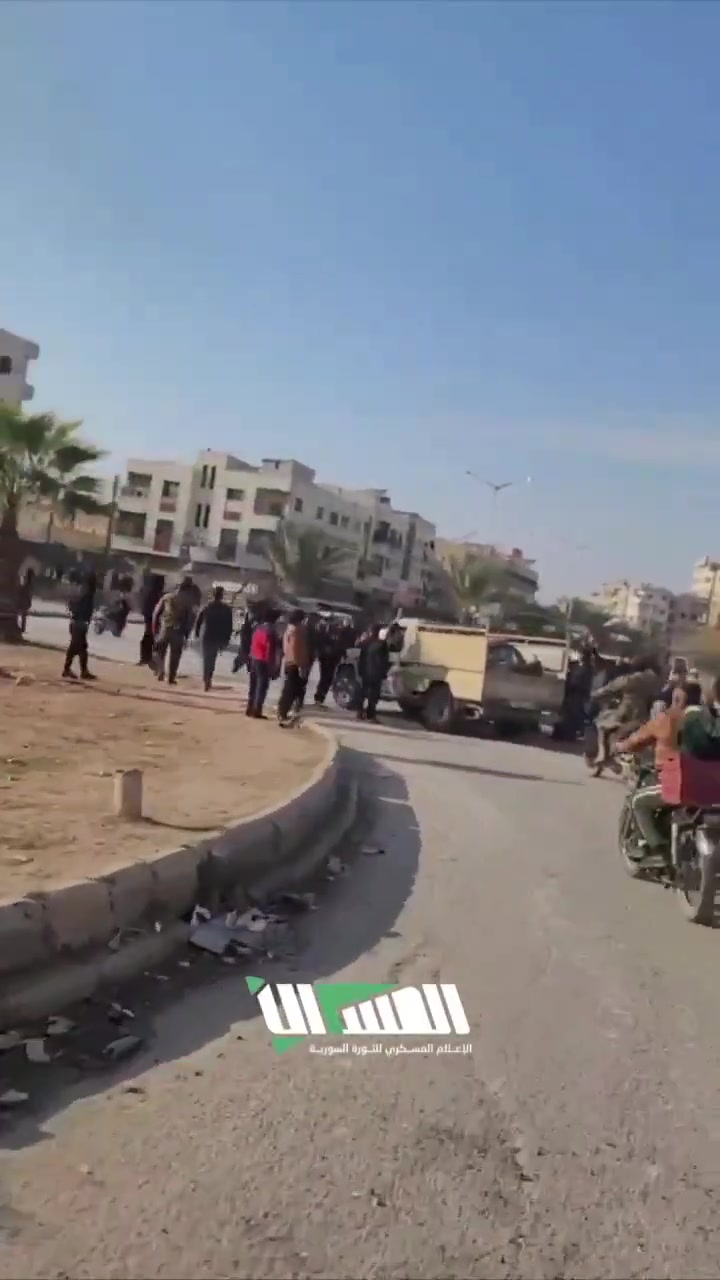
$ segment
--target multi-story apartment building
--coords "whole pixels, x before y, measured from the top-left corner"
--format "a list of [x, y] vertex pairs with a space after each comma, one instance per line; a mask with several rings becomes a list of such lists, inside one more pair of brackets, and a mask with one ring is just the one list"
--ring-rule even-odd
[[387, 492], [380, 490], [355, 490], [318, 483], [314, 470], [293, 459], [264, 459], [258, 467], [232, 455], [206, 450], [192, 464], [130, 458], [118, 500], [112, 545], [118, 550], [148, 558], [178, 559], [230, 568], [247, 578], [268, 569], [267, 551], [282, 522], [298, 530], [311, 528], [321, 535], [327, 547], [342, 548], [346, 558], [332, 573], [345, 586], [348, 596], [375, 593], [391, 599], [423, 594], [426, 564], [434, 543], [435, 527], [416, 514], [394, 510]]
[[39, 347], [36, 343], [18, 336], [4, 329], [0, 329], [0, 402], [18, 404], [33, 398], [35, 388], [27, 382], [29, 361], [39, 358]]
[[481, 544], [463, 540], [437, 539], [436, 543], [438, 559], [446, 567], [453, 561], [462, 560], [467, 556], [485, 559], [501, 568], [507, 584], [511, 592], [526, 601], [534, 601], [539, 585], [539, 577], [534, 561], [526, 558], [521, 549], [513, 548], [508, 551], [490, 544]]
[[613, 618], [645, 631], [667, 632], [673, 618], [675, 597], [674, 593], [665, 588], [646, 583], [635, 585], [625, 580], [603, 584], [599, 591], [591, 595], [590, 602]]
[[705, 609], [705, 619], [710, 626], [715, 627], [720, 623], [720, 561], [705, 556], [695, 564], [693, 571], [691, 594], [703, 602]]

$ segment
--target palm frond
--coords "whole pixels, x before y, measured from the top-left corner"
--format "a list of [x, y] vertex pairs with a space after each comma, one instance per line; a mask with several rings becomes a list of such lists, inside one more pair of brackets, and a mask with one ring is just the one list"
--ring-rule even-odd
[[315, 529], [298, 530], [289, 525], [282, 524], [269, 550], [270, 558], [276, 573], [281, 582], [297, 594], [315, 595], [322, 590], [323, 583], [336, 576], [336, 571], [348, 562], [349, 552], [342, 546], [328, 545], [323, 534]]

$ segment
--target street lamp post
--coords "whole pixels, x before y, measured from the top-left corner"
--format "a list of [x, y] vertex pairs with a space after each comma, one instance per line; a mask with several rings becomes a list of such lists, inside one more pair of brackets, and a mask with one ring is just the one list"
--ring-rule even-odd
[[[494, 544], [494, 540], [497, 534], [497, 522], [498, 500], [500, 493], [512, 487], [517, 487], [518, 481], [495, 482], [480, 476], [472, 470], [466, 469], [465, 474], [486, 487], [491, 491], [492, 496], [491, 503], [491, 536]], [[531, 477], [527, 477], [525, 483], [531, 484]]]

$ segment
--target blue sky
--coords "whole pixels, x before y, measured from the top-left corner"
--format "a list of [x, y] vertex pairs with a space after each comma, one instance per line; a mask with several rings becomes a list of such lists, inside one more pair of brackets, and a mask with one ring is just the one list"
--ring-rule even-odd
[[[679, 3], [369, 3], [80, 2], [6, 2], [2, 7], [0, 102], [4, 123], [0, 195], [0, 324], [40, 342], [35, 405], [85, 420], [88, 433], [115, 455], [189, 456], [202, 447], [228, 448], [245, 457], [297, 456], [330, 482], [389, 486], [396, 503], [432, 517], [445, 534], [496, 536], [538, 557], [546, 597], [621, 573], [683, 588], [695, 557], [720, 551], [717, 492], [720, 469], [720, 76], [720, 5]], [[534, 478], [502, 496], [494, 530], [488, 493], [464, 475], [467, 468], [495, 480]]]

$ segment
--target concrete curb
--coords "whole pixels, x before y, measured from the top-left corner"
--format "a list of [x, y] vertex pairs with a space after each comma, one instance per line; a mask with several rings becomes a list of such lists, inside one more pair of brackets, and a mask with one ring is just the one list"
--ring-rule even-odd
[[[338, 805], [346, 830], [355, 816], [355, 791], [341, 785], [337, 741], [327, 728], [309, 723], [304, 728], [323, 737], [328, 747], [309, 784], [297, 790], [279, 806], [242, 819], [194, 844], [176, 848], [151, 860], [140, 860], [113, 873], [69, 885], [47, 894], [35, 894], [0, 908], [0, 1031], [17, 1022], [23, 991], [30, 991], [36, 978], [49, 995], [54, 981], [60, 982], [64, 964], [70, 972], [92, 974], [93, 987], [111, 981], [118, 965], [121, 970], [133, 945], [143, 957], [150, 943], [163, 955], [165, 946], [176, 944], [185, 928], [178, 920], [200, 902], [213, 908], [224, 904], [238, 906], [307, 875], [323, 856], [326, 832], [335, 828]], [[112, 953], [106, 946], [121, 930], [153, 928], [158, 921], [163, 930]]]

